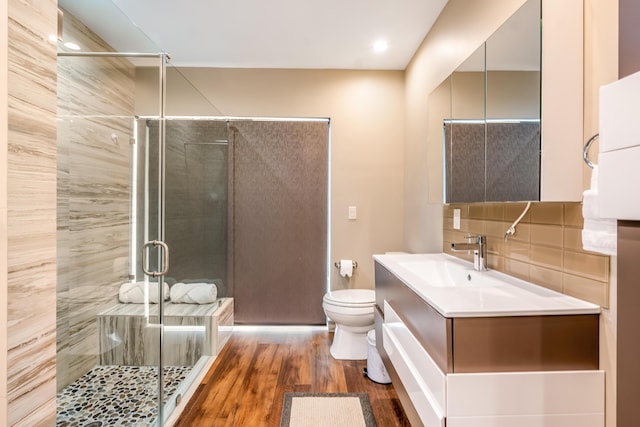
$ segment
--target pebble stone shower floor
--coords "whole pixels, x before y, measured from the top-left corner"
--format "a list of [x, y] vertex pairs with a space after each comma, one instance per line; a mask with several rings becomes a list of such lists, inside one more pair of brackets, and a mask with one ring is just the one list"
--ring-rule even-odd
[[[150, 426], [155, 420], [157, 416], [157, 367], [149, 366], [97, 366], [57, 394], [57, 427], [90, 427], [133, 426], [137, 427]], [[191, 371], [191, 367], [164, 367], [164, 402], [173, 395], [181, 383]]]

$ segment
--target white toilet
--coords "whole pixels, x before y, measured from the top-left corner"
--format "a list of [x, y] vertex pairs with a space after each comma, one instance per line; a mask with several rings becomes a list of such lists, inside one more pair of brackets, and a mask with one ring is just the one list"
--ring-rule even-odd
[[330, 350], [331, 354], [335, 359], [348, 360], [354, 360], [367, 359], [367, 332], [374, 328], [374, 317], [375, 291], [363, 289], [348, 289], [328, 292], [323, 296], [323, 308], [327, 317], [336, 323], [334, 338]]

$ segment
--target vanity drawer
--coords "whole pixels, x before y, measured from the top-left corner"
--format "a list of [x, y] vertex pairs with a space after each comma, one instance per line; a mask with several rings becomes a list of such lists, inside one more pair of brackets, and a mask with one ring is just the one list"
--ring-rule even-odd
[[599, 315], [558, 315], [556, 316], [526, 316], [455, 318], [453, 322], [453, 373], [551, 371], [576, 370], [597, 370], [599, 366]]
[[380, 310], [384, 310], [385, 301], [391, 305], [411, 333], [430, 355], [441, 371], [445, 373], [453, 372], [452, 335], [452, 320], [444, 317], [422, 299], [399, 279], [385, 268], [376, 262], [375, 267], [375, 276], [376, 304]]
[[385, 321], [382, 328], [383, 336], [383, 347], [397, 374], [422, 423], [428, 426], [445, 426], [446, 399], [446, 377], [433, 360], [387, 302], [384, 306]]
[[604, 423], [605, 408], [604, 383], [604, 371], [590, 370], [586, 371], [518, 372], [467, 374], [451, 374], [447, 376], [447, 427], [492, 427], [537, 426], [562, 427], [570, 426], [591, 427], [602, 427]]

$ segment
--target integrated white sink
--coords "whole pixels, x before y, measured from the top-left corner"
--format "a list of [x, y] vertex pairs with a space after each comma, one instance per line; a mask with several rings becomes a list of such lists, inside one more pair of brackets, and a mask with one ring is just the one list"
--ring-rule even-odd
[[471, 263], [443, 253], [433, 254], [396, 254], [374, 255], [374, 259], [397, 277], [445, 317], [473, 317], [584, 314], [596, 314], [600, 312], [600, 306], [568, 296], [496, 271], [475, 271]]
[[424, 281], [428, 282], [429, 286], [438, 287], [494, 286], [499, 285], [501, 282], [493, 276], [474, 270], [470, 264], [466, 265], [456, 262], [444, 262], [440, 260], [425, 259], [413, 261], [402, 261], [397, 264], [412, 274]]

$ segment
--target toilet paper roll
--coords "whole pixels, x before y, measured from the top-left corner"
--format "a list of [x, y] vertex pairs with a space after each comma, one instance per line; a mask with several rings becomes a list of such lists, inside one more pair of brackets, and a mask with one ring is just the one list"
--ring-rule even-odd
[[348, 260], [342, 259], [344, 260], [340, 260], [340, 276], [349, 278], [352, 276], [353, 272], [353, 262], [352, 260]]

